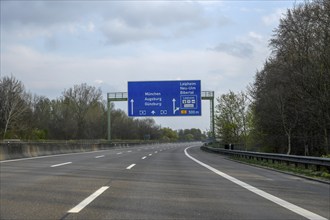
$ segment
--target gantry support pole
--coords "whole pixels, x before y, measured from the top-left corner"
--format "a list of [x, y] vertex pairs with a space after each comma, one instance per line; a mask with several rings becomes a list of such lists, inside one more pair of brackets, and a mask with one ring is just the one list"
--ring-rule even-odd
[[210, 127], [211, 137], [214, 141], [215, 139], [215, 120], [214, 103], [214, 91], [202, 91], [202, 96], [201, 94], [202, 100], [209, 100], [210, 102]]
[[214, 104], [214, 95], [212, 99], [210, 99], [210, 124], [212, 135], [213, 140], [215, 140], [215, 119]]
[[111, 142], [111, 108], [111, 102], [114, 101], [127, 101], [127, 92], [116, 92], [114, 93], [107, 93], [107, 109], [108, 127], [107, 131], [108, 135], [108, 141]]
[[107, 110], [108, 126], [107, 130], [108, 134], [107, 133], [108, 138], [107, 138], [110, 143], [111, 141], [111, 102], [109, 97], [109, 93], [107, 93]]

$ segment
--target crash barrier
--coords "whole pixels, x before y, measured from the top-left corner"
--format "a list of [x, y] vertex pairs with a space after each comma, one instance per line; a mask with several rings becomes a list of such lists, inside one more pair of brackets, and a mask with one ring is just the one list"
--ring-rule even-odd
[[0, 161], [3, 160], [16, 159], [29, 157], [44, 156], [58, 154], [72, 153], [92, 151], [103, 150], [111, 148], [121, 148], [128, 147], [136, 145], [145, 144], [155, 144], [155, 142], [133, 141], [116, 141], [111, 143], [104, 141], [53, 141], [37, 142], [23, 142], [15, 140], [11, 140], [9, 141], [4, 141], [0, 142]]
[[304, 166], [305, 169], [315, 169], [318, 171], [322, 170], [321, 169], [321, 168], [325, 168], [330, 174], [330, 158], [314, 157], [304, 156], [300, 156], [281, 154], [262, 153], [256, 152], [249, 152], [245, 151], [231, 150], [219, 148], [215, 148], [207, 146], [202, 146], [201, 149], [205, 151], [217, 153], [231, 156], [241, 158], [258, 160], [259, 161], [265, 161], [269, 162], [270, 161], [273, 163], [286, 163], [289, 167], [289, 165], [293, 164], [297, 167], [300, 165]]

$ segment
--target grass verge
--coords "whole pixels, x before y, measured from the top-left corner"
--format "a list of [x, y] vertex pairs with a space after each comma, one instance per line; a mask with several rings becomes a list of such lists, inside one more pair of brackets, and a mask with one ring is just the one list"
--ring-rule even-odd
[[258, 160], [242, 158], [234, 157], [229, 157], [233, 160], [238, 161], [249, 164], [265, 167], [285, 172], [292, 173], [297, 175], [304, 176], [316, 179], [323, 180], [330, 183], [330, 174], [326, 169], [322, 169], [319, 171], [312, 169], [305, 169], [305, 168], [293, 165], [292, 164], [288, 165], [284, 163], [279, 163], [275, 162], [275, 163]]

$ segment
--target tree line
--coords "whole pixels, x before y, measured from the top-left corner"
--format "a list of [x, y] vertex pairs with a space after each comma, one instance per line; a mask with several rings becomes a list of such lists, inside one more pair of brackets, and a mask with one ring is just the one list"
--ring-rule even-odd
[[[60, 140], [102, 139], [107, 139], [107, 102], [102, 99], [102, 91], [92, 86], [85, 84], [75, 85], [71, 88], [64, 90], [59, 98], [52, 100], [43, 96], [33, 95], [27, 92], [22, 82], [11, 76], [0, 77], [0, 139], [14, 139], [37, 140], [43, 139]], [[112, 135], [112, 139], [123, 140], [151, 140], [174, 141], [189, 141], [205, 139], [205, 134], [202, 134], [201, 129], [188, 129], [175, 131], [170, 128], [163, 128], [155, 123], [155, 120], [151, 118], [137, 119], [131, 118], [123, 111], [115, 108], [113, 104], [110, 107], [112, 122], [111, 127]]]
[[254, 82], [249, 86], [246, 92], [236, 93], [230, 92], [218, 98], [216, 123], [217, 127], [217, 134], [224, 143], [239, 143], [245, 149], [251, 149], [280, 153], [310, 155], [322, 155], [330, 152], [330, 0], [313, 0], [295, 5], [293, 9], [289, 9], [280, 20], [280, 24], [273, 32], [269, 45], [272, 53], [267, 59], [262, 69], [257, 71]]

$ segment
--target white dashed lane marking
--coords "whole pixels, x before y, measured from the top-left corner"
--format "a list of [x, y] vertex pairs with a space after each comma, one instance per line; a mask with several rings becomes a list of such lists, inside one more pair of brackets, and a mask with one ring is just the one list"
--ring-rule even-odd
[[136, 165], [136, 164], [132, 164], [125, 169], [129, 169], [128, 170], [132, 168]]
[[99, 196], [106, 190], [110, 187], [108, 186], [104, 186], [102, 187], [96, 191], [91, 195], [85, 199], [76, 206], [68, 211], [68, 213], [78, 213], [90, 203]]
[[67, 163], [62, 163], [53, 165], [50, 167], [57, 167], [70, 164], [73, 162], [65, 162]]

